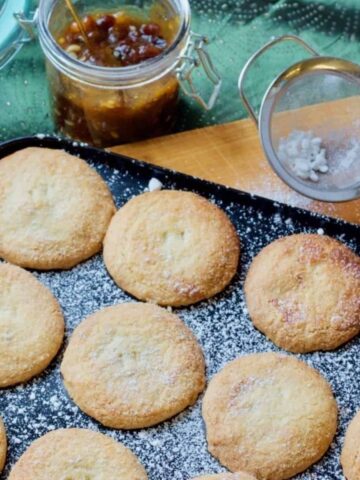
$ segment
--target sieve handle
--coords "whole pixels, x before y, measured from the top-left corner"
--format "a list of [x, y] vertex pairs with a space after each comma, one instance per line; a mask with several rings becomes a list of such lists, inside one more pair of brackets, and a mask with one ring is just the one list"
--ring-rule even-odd
[[256, 113], [247, 98], [245, 94], [244, 87], [244, 82], [249, 69], [256, 59], [262, 55], [263, 53], [277, 44], [286, 41], [292, 41], [298, 44], [313, 55], [315, 56], [319, 56], [319, 54], [303, 40], [299, 37], [291, 34], [278, 37], [272, 40], [266, 44], [253, 54], [246, 63], [241, 72], [239, 77], [238, 86], [240, 97], [245, 107], [249, 114], [252, 118], [258, 127], [258, 119]]

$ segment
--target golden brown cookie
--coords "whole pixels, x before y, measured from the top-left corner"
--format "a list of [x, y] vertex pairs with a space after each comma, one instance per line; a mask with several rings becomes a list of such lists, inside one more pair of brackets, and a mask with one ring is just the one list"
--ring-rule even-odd
[[349, 425], [346, 434], [343, 448], [341, 456], [341, 462], [343, 469], [344, 474], [347, 480], [356, 480], [360, 479], [360, 410], [355, 416]]
[[146, 472], [134, 454], [127, 448], [120, 443], [100, 433], [89, 430], [88, 429], [61, 429], [50, 432], [33, 442], [14, 466], [9, 476], [9, 480], [121, 480], [147, 480]]
[[100, 176], [84, 161], [68, 154], [65, 151], [31, 147], [17, 152], [0, 160], [0, 257], [10, 262], [24, 267], [44, 270], [69, 268], [86, 259], [101, 250], [102, 243], [105, 233], [115, 209], [111, 194], [107, 186]]
[[51, 292], [30, 273], [14, 265], [2, 263], [0, 269], [0, 388], [23, 382], [42, 372], [56, 355], [62, 343], [64, 332], [64, 320], [59, 304]]
[[204, 362], [201, 350], [193, 334], [177, 316], [155, 305], [138, 303], [126, 303], [104, 309], [90, 316], [77, 327], [66, 350], [61, 367], [65, 385], [70, 395], [82, 410], [108, 427], [130, 429], [147, 427], [168, 419], [194, 403], [205, 385]]
[[5, 464], [7, 451], [7, 441], [5, 428], [2, 420], [0, 416], [0, 474], [3, 469]]
[[289, 478], [306, 469], [321, 458], [328, 449], [335, 434], [337, 426], [337, 406], [329, 384], [317, 371], [298, 359], [273, 353], [263, 353], [241, 357], [227, 364], [211, 381], [205, 394], [203, 404], [203, 415], [206, 425], [209, 451], [226, 467], [232, 471], [247, 471], [261, 480], [280, 480]]
[[266, 246], [253, 260], [245, 282], [245, 291], [248, 310], [254, 325], [279, 347], [294, 352], [309, 352], [317, 350], [331, 350], [346, 342], [360, 332], [360, 258], [343, 244], [327, 236], [312, 234], [298, 234], [279, 239]]
[[201, 196], [188, 192], [164, 190], [145, 193], [134, 198], [119, 210], [112, 220], [104, 241], [104, 258], [108, 271], [119, 286], [139, 299], [163, 305], [180, 306], [188, 305], [210, 297], [221, 291], [229, 284], [236, 272], [239, 258], [239, 240], [232, 224], [224, 212]]
[[254, 476], [244, 472], [238, 472], [236, 473], [223, 473], [211, 475], [207, 475], [194, 478], [193, 480], [257, 480]]

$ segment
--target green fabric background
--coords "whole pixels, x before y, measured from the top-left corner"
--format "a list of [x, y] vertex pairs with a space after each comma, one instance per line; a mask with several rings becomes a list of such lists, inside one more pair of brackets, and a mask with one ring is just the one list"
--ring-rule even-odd
[[[322, 54], [344, 57], [360, 64], [360, 0], [190, 0], [193, 13], [193, 30], [198, 33], [207, 34], [211, 40], [210, 52], [214, 61], [223, 77], [223, 87], [218, 103], [212, 111], [205, 112], [190, 100], [182, 98], [179, 118], [175, 128], [179, 131], [213, 124], [229, 122], [247, 116], [238, 97], [237, 86], [237, 78], [245, 62], [252, 53], [272, 37], [286, 33], [294, 33], [300, 35]], [[11, 63], [0, 72], [0, 141], [14, 137], [38, 133], [53, 133], [53, 128], [49, 108], [47, 85], [44, 69], [43, 57], [37, 41], [25, 46]], [[307, 55], [296, 46], [288, 44], [278, 47], [256, 64], [249, 78], [247, 88], [251, 101], [257, 106], [266, 87], [276, 74], [293, 62]], [[208, 93], [210, 88], [206, 80], [199, 76], [197, 83], [204, 94]]]

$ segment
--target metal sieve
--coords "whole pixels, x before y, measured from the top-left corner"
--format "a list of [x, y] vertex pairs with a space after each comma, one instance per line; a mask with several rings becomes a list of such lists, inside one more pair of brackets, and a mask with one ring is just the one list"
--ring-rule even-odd
[[[247, 110], [257, 125], [263, 149], [268, 160], [273, 169], [285, 183], [300, 193], [316, 200], [334, 202], [352, 200], [360, 197], [360, 66], [344, 59], [321, 56], [300, 38], [292, 35], [285, 35], [269, 42], [251, 56], [241, 72], [238, 85], [240, 96]], [[292, 41], [302, 46], [312, 57], [293, 64], [279, 75], [268, 88], [263, 98], [258, 118], [244, 91], [244, 82], [250, 67], [265, 51], [284, 41]]]

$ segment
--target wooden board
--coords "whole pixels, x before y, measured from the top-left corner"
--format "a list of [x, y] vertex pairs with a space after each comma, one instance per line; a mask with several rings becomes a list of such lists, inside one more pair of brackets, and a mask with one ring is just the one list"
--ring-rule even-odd
[[142, 142], [114, 147], [114, 151], [155, 164], [219, 183], [285, 203], [346, 220], [360, 225], [360, 200], [343, 203], [326, 203], [313, 201], [295, 192], [285, 185], [271, 169], [265, 157], [260, 144], [256, 127], [250, 119], [246, 119], [226, 124], [213, 126], [162, 137]]

